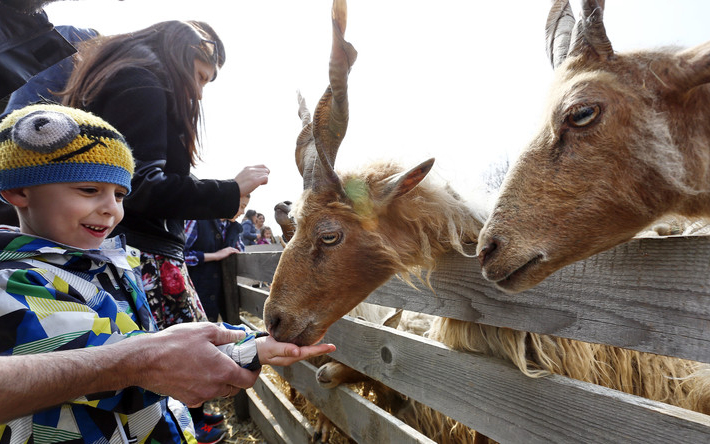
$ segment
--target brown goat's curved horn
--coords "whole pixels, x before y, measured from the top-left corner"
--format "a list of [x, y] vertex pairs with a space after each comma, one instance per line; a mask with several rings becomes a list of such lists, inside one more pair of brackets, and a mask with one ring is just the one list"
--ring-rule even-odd
[[575, 24], [574, 16], [568, 0], [554, 0], [548, 16], [545, 28], [546, 38], [546, 53], [554, 69], [558, 66], [566, 59], [570, 43], [571, 34]]
[[[320, 187], [320, 184], [335, 186], [342, 192], [342, 185], [333, 167], [339, 146], [346, 132], [349, 117], [348, 110], [347, 82], [349, 72], [357, 56], [357, 52], [351, 44], [344, 39], [344, 34], [347, 18], [347, 6], [345, 0], [334, 0], [332, 11], [332, 21], [333, 37], [329, 67], [329, 76], [330, 84], [321, 98], [314, 112], [313, 131], [315, 149], [320, 164], [312, 167], [313, 179], [308, 187]], [[307, 188], [305, 179], [303, 188]]]
[[582, 5], [581, 18], [577, 22], [572, 32], [570, 48], [568, 52], [568, 56], [577, 56], [590, 50], [599, 57], [604, 58], [612, 58], [614, 53], [612, 46], [607, 36], [603, 22], [604, 0], [585, 0]]
[[[302, 122], [302, 129], [297, 139], [295, 157], [299, 172], [305, 181], [307, 176], [303, 174], [307, 164], [311, 164], [315, 161], [316, 157], [315, 153], [308, 152], [314, 150], [314, 138], [312, 128], [311, 115], [306, 105], [305, 100], [298, 90], [298, 101], [299, 105], [298, 114]], [[304, 183], [304, 189], [311, 188], [310, 183], [307, 187]]]

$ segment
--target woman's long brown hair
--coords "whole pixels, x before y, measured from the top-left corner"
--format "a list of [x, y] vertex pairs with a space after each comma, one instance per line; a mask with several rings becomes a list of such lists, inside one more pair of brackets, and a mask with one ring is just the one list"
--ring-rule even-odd
[[168, 110], [184, 130], [183, 139], [190, 155], [193, 167], [199, 158], [200, 137], [198, 129], [201, 122], [202, 112], [194, 77], [194, 60], [199, 59], [214, 66], [216, 71], [224, 64], [225, 56], [224, 46], [214, 30], [207, 23], [196, 21], [165, 21], [135, 32], [110, 36], [100, 36], [86, 42], [80, 46], [75, 68], [63, 93], [63, 103], [71, 107], [84, 108], [92, 102], [119, 71], [128, 67], [139, 67], [149, 69], [163, 82], [168, 98]]

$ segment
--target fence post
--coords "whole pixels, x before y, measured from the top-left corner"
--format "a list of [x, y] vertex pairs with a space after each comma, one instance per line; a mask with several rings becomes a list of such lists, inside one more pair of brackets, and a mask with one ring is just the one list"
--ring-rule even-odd
[[[222, 281], [226, 317], [224, 321], [236, 325], [241, 323], [240, 316], [240, 304], [239, 289], [237, 284], [238, 268], [237, 254], [226, 257], [221, 261], [223, 282]], [[233, 404], [238, 421], [243, 421], [249, 418], [248, 397], [245, 389], [241, 389], [233, 398]]]

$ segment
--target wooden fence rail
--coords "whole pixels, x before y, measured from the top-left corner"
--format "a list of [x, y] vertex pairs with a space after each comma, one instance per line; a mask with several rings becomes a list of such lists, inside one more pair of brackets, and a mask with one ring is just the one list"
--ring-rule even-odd
[[[562, 269], [535, 288], [517, 295], [504, 294], [482, 279], [477, 260], [453, 254], [444, 259], [430, 279], [434, 292], [419, 282], [413, 287], [395, 278], [370, 295], [368, 302], [441, 316], [518, 329], [702, 361], [710, 361], [710, 237], [673, 237], [660, 239], [639, 239]], [[710, 442], [710, 417], [676, 407], [556, 375], [542, 378], [528, 378], [508, 363], [494, 358], [455, 351], [433, 341], [347, 317], [332, 326], [325, 338], [339, 347], [332, 357], [441, 412], [503, 443], [565, 442]], [[280, 374], [357, 442], [430, 442], [425, 437], [405, 427], [369, 403], [353, 399], [349, 389], [324, 390], [315, 383], [315, 370], [308, 364], [302, 363], [278, 370]], [[267, 293], [251, 287], [235, 285], [234, 275], [269, 282], [281, 253], [254, 253], [238, 255], [225, 264], [232, 304], [261, 317]], [[309, 437], [308, 427], [294, 428], [302, 419], [278, 420], [285, 442], [302, 442], [294, 436]], [[261, 396], [264, 389], [259, 385], [260, 398], [272, 412], [285, 410], [272, 403], [276, 396]]]

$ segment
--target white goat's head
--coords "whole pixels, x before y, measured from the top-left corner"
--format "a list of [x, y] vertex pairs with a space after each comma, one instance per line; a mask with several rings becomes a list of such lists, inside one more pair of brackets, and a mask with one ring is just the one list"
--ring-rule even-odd
[[567, 0], [554, 1], [546, 26], [548, 55], [556, 71], [542, 127], [506, 177], [497, 203], [479, 238], [478, 251], [484, 277], [505, 291], [516, 292], [530, 288], [561, 267], [627, 241], [662, 215], [672, 212], [689, 216], [710, 215], [710, 124], [710, 42], [688, 50], [664, 50], [614, 53], [602, 21], [604, 0], [584, 0], [580, 19], [576, 24]]

